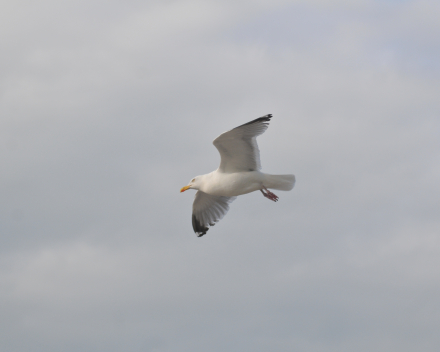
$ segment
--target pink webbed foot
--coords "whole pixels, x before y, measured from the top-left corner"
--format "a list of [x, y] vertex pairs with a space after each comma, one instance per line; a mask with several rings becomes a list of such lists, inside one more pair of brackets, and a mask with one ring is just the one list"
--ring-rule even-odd
[[262, 190], [261, 188], [260, 190], [264, 196], [265, 197], [275, 202], [278, 201], [279, 197], [277, 196], [266, 188], [266, 187], [263, 186]]

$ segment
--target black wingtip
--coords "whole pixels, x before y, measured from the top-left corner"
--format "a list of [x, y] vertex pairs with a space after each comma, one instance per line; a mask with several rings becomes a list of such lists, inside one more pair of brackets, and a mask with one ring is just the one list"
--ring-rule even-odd
[[206, 234], [206, 232], [210, 229], [206, 226], [203, 226], [197, 219], [195, 215], [193, 213], [192, 218], [192, 223], [194, 231], [197, 235], [197, 237], [201, 237]]
[[241, 127], [247, 125], [248, 125], [259, 122], [269, 122], [273, 115], [272, 114], [269, 114], [265, 115], [249, 122], [239, 126], [236, 128]]

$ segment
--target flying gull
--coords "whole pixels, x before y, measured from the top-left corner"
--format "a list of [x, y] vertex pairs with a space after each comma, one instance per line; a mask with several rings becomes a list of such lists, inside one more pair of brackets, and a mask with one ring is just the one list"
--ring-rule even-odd
[[265, 132], [269, 125], [272, 114], [268, 114], [223, 133], [212, 142], [220, 153], [221, 161], [218, 169], [208, 174], [197, 176], [191, 180], [189, 184], [181, 189], [180, 193], [192, 188], [197, 190], [193, 204], [192, 223], [194, 231], [198, 237], [205, 235], [210, 226], [214, 226], [228, 212], [230, 203], [235, 200], [237, 196], [260, 190], [264, 197], [276, 202], [279, 198], [268, 189], [290, 191], [295, 185], [295, 175], [269, 175], [261, 172], [260, 155], [257, 143], [255, 138]]

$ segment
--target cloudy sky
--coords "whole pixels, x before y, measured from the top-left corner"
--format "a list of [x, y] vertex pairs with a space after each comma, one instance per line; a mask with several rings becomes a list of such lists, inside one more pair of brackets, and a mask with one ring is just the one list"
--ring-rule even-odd
[[[0, 16], [0, 322], [0, 351], [11, 352], [43, 352], [145, 351], [150, 352], [297, 351], [429, 351], [440, 351], [440, 98], [440, 6], [437, 1], [411, 0], [186, 1], [2, 0]], [[297, 182], [293, 192], [278, 192], [281, 201], [273, 204], [257, 192], [237, 198], [226, 217], [200, 239], [193, 234], [191, 223], [192, 190], [180, 195], [179, 189], [195, 176], [217, 169], [220, 155], [210, 142], [220, 133], [268, 113], [275, 115], [268, 130], [259, 139], [263, 172], [296, 174]]]

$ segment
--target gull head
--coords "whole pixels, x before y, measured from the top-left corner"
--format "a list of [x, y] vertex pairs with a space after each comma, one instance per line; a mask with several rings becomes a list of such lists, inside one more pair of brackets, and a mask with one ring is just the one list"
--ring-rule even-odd
[[197, 176], [190, 181], [188, 185], [181, 188], [180, 192], [183, 192], [189, 189], [199, 189], [199, 181], [200, 181], [198, 176]]

